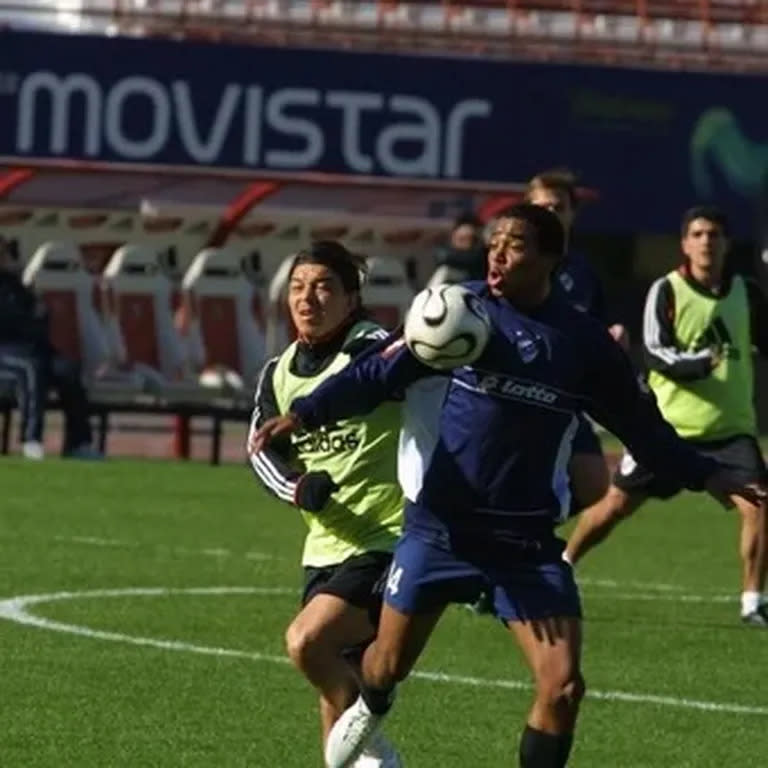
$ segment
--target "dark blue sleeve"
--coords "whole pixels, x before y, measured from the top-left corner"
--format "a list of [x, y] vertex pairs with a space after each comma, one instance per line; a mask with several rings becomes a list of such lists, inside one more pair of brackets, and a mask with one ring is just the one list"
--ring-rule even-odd
[[745, 280], [750, 308], [750, 317], [751, 323], [752, 341], [762, 356], [768, 358], [768, 299], [755, 281], [748, 279]]
[[372, 345], [353, 360], [341, 371], [327, 379], [308, 396], [294, 400], [290, 410], [297, 414], [306, 428], [311, 429], [346, 418], [369, 413], [384, 401], [400, 399], [408, 386], [421, 378], [437, 375], [437, 371], [426, 366], [413, 357], [399, 332], [395, 332], [385, 339]]
[[585, 345], [585, 352], [589, 361], [586, 385], [588, 399], [585, 410], [623, 442], [637, 462], [656, 474], [677, 479], [691, 490], [703, 490], [707, 480], [718, 468], [717, 463], [702, 456], [678, 436], [673, 427], [665, 421], [656, 404], [655, 398], [636, 371], [627, 355], [606, 332], [598, 328]]
[[592, 297], [590, 305], [589, 314], [604, 325], [608, 325], [604, 293], [602, 283], [596, 271], [592, 270], [593, 288]]

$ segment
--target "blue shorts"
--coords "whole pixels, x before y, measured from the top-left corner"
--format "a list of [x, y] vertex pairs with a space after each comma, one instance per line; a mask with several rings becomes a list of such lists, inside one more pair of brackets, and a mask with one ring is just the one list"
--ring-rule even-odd
[[426, 540], [417, 534], [406, 531], [396, 547], [389, 573], [384, 598], [386, 603], [401, 613], [412, 615], [432, 612], [449, 603], [462, 603], [473, 602], [484, 592], [492, 596], [495, 615], [505, 622], [541, 619], [552, 617], [581, 617], [580, 597], [571, 566], [564, 562], [558, 553], [546, 560], [521, 561], [514, 563], [485, 565], [463, 559], [452, 552]]
[[572, 442], [572, 454], [589, 454], [602, 456], [603, 452], [601, 442], [588, 418], [581, 413], [578, 418], [578, 426]]

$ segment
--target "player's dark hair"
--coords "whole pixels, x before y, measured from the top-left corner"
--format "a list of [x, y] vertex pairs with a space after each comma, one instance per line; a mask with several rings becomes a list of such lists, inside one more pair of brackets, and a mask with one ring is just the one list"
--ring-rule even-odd
[[577, 180], [575, 174], [567, 168], [557, 168], [540, 172], [530, 179], [527, 186], [526, 193], [526, 200], [529, 201], [534, 191], [539, 188], [548, 189], [563, 193], [569, 197], [572, 208], [576, 208], [578, 203], [577, 192]]
[[681, 222], [681, 236], [685, 237], [688, 233], [689, 228], [692, 222], [697, 219], [703, 219], [717, 225], [725, 237], [729, 236], [729, 223], [726, 215], [720, 208], [710, 205], [700, 205], [689, 208], [683, 215]]
[[367, 268], [364, 257], [351, 252], [337, 241], [325, 240], [313, 242], [309, 248], [299, 251], [294, 257], [289, 274], [289, 280], [297, 266], [304, 264], [317, 264], [325, 266], [338, 276], [346, 293], [359, 292], [361, 288], [361, 275], [366, 274]]
[[536, 233], [538, 247], [541, 254], [556, 260], [562, 259], [565, 251], [565, 233], [558, 217], [546, 208], [528, 203], [522, 203], [510, 207], [502, 211], [497, 218], [511, 218], [525, 221]]

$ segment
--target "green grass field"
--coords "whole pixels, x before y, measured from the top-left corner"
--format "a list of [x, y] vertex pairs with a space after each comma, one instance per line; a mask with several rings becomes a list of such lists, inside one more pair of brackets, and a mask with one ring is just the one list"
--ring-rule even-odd
[[[299, 515], [267, 498], [245, 468], [114, 461], [99, 465], [47, 461], [39, 466], [5, 459], [0, 463], [0, 765], [4, 768], [119, 766], [301, 768], [321, 766], [314, 694], [283, 659], [282, 633], [296, 608], [301, 575], [298, 563], [303, 531]], [[584, 670], [592, 693], [584, 703], [572, 768], [716, 768], [768, 765], [768, 691], [764, 685], [767, 633], [739, 625], [736, 518], [704, 497], [686, 496], [669, 505], [649, 505], [579, 568], [586, 612]], [[528, 705], [527, 674], [516, 647], [498, 624], [457, 607], [447, 613], [414, 678], [404, 685], [387, 730], [400, 746], [408, 768], [516, 766], [517, 739]], [[13, 598], [70, 593], [33, 601]]]

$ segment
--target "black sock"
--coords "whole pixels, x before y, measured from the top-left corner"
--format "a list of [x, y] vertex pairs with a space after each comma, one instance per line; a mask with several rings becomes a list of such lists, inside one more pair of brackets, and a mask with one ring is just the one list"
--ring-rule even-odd
[[527, 724], [521, 738], [519, 755], [520, 761], [520, 768], [565, 768], [573, 740], [573, 733], [559, 734], [552, 734], [537, 730]]
[[395, 688], [394, 686], [382, 689], [372, 688], [365, 686], [361, 686], [361, 695], [369, 710], [374, 714], [379, 715], [383, 715], [387, 713], [393, 704]]

